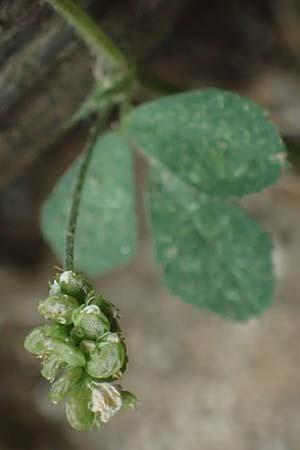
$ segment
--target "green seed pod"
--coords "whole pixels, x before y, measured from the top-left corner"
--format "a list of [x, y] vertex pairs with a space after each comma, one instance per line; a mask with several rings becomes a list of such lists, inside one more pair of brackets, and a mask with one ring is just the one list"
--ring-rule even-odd
[[122, 401], [119, 388], [109, 383], [104, 383], [90, 382], [89, 387], [91, 390], [91, 398], [90, 407], [91, 411], [95, 413], [95, 423], [99, 425], [101, 422], [105, 423], [109, 421], [110, 418], [118, 412], [122, 405]]
[[54, 354], [45, 354], [43, 362], [43, 366], [41, 370], [41, 375], [45, 378], [51, 382], [54, 380], [57, 375], [59, 370], [60, 370], [63, 365], [62, 361]]
[[79, 382], [70, 392], [67, 399], [66, 408], [66, 412], [67, 418], [71, 426], [77, 430], [87, 430], [91, 429], [94, 423], [95, 419], [95, 414], [91, 411], [89, 407], [91, 400], [91, 391], [88, 387], [84, 382]]
[[39, 302], [38, 310], [41, 315], [48, 319], [52, 319], [61, 324], [67, 325], [72, 323], [72, 315], [75, 310], [79, 307], [79, 303], [75, 298], [65, 295], [60, 294], [60, 295], [48, 297], [48, 298]]
[[49, 400], [56, 404], [63, 400], [72, 388], [78, 383], [82, 376], [83, 372], [82, 368], [78, 367], [71, 367], [66, 369], [60, 377], [52, 386], [48, 396]]
[[131, 393], [128, 391], [121, 391], [122, 407], [124, 409], [134, 409], [139, 406], [139, 402], [136, 396]]
[[85, 338], [89, 339], [93, 339], [97, 340], [110, 330], [110, 325], [109, 321], [105, 315], [101, 312], [98, 306], [94, 305], [90, 305], [84, 306], [83, 304], [80, 308], [75, 311], [72, 318], [75, 326], [79, 327], [84, 331]]
[[43, 326], [38, 326], [40, 327], [33, 328], [30, 333], [29, 333], [25, 339], [24, 346], [27, 351], [31, 353], [35, 354], [39, 356], [42, 356], [45, 351], [46, 340], [47, 338], [45, 331], [45, 327]]
[[59, 277], [59, 284], [62, 292], [75, 298], [80, 302], [84, 302], [87, 296], [92, 290], [92, 288], [90, 284], [87, 280], [84, 275], [75, 273], [69, 270], [62, 273]]
[[69, 338], [63, 339], [48, 337], [46, 343], [46, 348], [47, 352], [55, 354], [60, 360], [73, 367], [81, 366], [80, 367], [85, 366], [86, 361], [84, 356], [82, 352], [73, 344]]
[[90, 353], [86, 368], [88, 374], [93, 377], [102, 379], [115, 378], [120, 378], [120, 372], [125, 360], [125, 350], [124, 345], [117, 333], [108, 333], [103, 340], [96, 344], [96, 348]]
[[28, 335], [25, 340], [24, 346], [27, 351], [36, 355], [41, 356], [46, 352], [47, 348], [48, 337], [54, 337], [63, 338], [67, 337], [67, 331], [65, 326], [58, 324], [52, 324], [50, 325], [46, 325], [37, 327], [32, 330]]
[[97, 305], [104, 314], [108, 319], [110, 323], [110, 331], [115, 333], [116, 332], [121, 332], [120, 325], [119, 327], [118, 321], [119, 317], [120, 317], [118, 308], [110, 302], [106, 300], [100, 295], [96, 296], [94, 296], [89, 303], [89, 304], [93, 305]]

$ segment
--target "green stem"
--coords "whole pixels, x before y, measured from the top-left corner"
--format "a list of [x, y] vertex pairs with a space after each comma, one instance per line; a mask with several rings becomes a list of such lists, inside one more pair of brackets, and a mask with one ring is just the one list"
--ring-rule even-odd
[[[91, 51], [97, 56], [97, 55], [105, 53], [110, 59], [119, 64], [128, 70], [135, 66], [123, 53], [113, 41], [109, 38], [95, 21], [83, 10], [75, 3], [71, 0], [44, 0], [47, 2], [68, 22], [73, 26], [77, 33], [86, 44]], [[167, 81], [161, 80], [146, 72], [140, 67], [135, 75], [141, 85], [158, 95], [167, 95], [177, 93], [183, 90], [178, 87], [173, 85]]]
[[[130, 71], [130, 69], [135, 70], [135, 66], [126, 57], [122, 52], [91, 17], [75, 3], [71, 0], [45, 0], [70, 24], [92, 52], [97, 56], [104, 53], [115, 63], [116, 63], [122, 68]], [[104, 119], [95, 128], [91, 130], [90, 137], [85, 149], [73, 195], [67, 231], [64, 266], [66, 270], [74, 270], [74, 254], [75, 234], [82, 193], [86, 174], [91, 158], [93, 149], [100, 130], [108, 117], [104, 113]], [[177, 88], [154, 78], [149, 76], [140, 70], [137, 77], [142, 84], [159, 93], [173, 93], [177, 91]], [[128, 95], [121, 105], [120, 115], [124, 115], [128, 110], [130, 104]]]
[[114, 61], [127, 67], [127, 59], [125, 56], [114, 43], [101, 29], [97, 23], [76, 4], [71, 0], [45, 0], [72, 25], [78, 34], [96, 56], [104, 52]]
[[74, 251], [75, 237], [77, 222], [81, 199], [85, 178], [87, 171], [92, 155], [93, 150], [100, 131], [103, 127], [103, 118], [97, 126], [93, 127], [90, 131], [90, 137], [85, 149], [79, 172], [73, 194], [67, 230], [65, 250], [65, 255], [64, 266], [65, 270], [74, 270]]

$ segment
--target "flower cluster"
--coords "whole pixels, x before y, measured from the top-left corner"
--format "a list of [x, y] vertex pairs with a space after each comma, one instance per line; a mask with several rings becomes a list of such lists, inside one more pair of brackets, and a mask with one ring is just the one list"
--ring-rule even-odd
[[92, 287], [85, 277], [72, 271], [66, 271], [56, 276], [50, 287], [49, 297], [39, 302], [39, 313], [51, 322], [45, 325], [34, 328], [25, 339], [25, 349], [42, 359], [41, 375], [52, 383], [49, 398], [53, 403], [57, 403], [66, 398], [66, 412], [69, 423], [77, 430], [87, 430], [106, 422], [121, 408], [128, 408], [136, 406], [137, 400], [135, 396], [127, 391], [123, 391], [117, 383], [126, 369], [127, 357], [125, 342], [118, 323], [118, 311], [115, 306], [106, 300], [100, 295], [96, 295]]

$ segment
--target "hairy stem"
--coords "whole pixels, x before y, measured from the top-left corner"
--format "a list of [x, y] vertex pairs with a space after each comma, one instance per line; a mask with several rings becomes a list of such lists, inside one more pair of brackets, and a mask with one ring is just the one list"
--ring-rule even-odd
[[103, 32], [97, 23], [76, 4], [71, 0], [46, 0], [60, 15], [64, 17], [66, 21], [70, 23], [78, 34], [90, 49], [96, 56], [104, 53], [108, 56], [115, 62], [127, 67], [127, 58], [108, 36]]
[[97, 126], [93, 127], [90, 131], [90, 137], [86, 145], [78, 175], [73, 193], [71, 207], [67, 229], [65, 249], [65, 253], [64, 266], [65, 270], [74, 270], [74, 254], [75, 236], [78, 216], [83, 188], [86, 174], [88, 169], [95, 143], [106, 121], [102, 119]]

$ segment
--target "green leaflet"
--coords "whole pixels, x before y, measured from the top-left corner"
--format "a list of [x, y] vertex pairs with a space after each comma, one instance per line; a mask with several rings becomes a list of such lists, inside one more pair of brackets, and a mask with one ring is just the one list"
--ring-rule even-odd
[[271, 242], [260, 226], [240, 209], [224, 199], [211, 198], [192, 189], [169, 172], [161, 168], [152, 168], [150, 173], [149, 188], [149, 202], [151, 221], [158, 262], [163, 266], [165, 282], [172, 292], [189, 302], [201, 308], [209, 309], [229, 319], [244, 320], [261, 313], [271, 302], [274, 283], [271, 258]]
[[146, 103], [132, 110], [123, 121], [120, 130], [125, 137], [153, 160], [160, 161], [165, 167], [188, 183], [206, 193], [224, 197], [237, 196], [259, 191], [277, 180], [281, 166], [280, 160], [284, 151], [284, 147], [278, 132], [267, 118], [266, 112], [253, 102], [236, 94], [216, 89], [205, 89], [170, 96]]
[[[86, 176], [81, 202], [76, 234], [75, 251], [75, 266], [91, 276], [103, 273], [124, 263], [130, 258], [134, 250], [135, 240], [134, 189], [133, 183], [132, 162], [131, 151], [124, 140], [114, 133], [107, 133], [97, 140]], [[59, 181], [42, 208], [41, 221], [42, 230], [46, 239], [59, 258], [63, 257], [65, 238], [73, 190], [79, 168], [79, 158], [67, 171]]]

